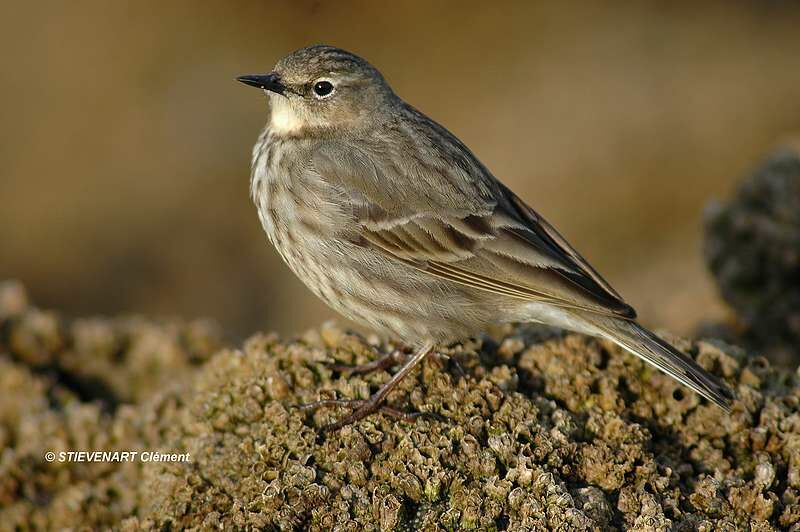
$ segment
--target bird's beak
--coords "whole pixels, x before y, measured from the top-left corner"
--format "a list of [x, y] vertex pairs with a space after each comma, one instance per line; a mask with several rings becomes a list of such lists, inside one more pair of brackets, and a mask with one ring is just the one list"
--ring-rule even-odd
[[244, 75], [236, 78], [238, 81], [247, 85], [270, 91], [282, 95], [286, 92], [286, 86], [282, 84], [279, 75], [273, 72], [265, 75]]

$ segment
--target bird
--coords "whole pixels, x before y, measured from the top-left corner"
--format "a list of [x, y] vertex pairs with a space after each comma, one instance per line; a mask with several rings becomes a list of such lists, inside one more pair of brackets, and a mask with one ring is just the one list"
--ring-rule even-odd
[[[497, 323], [538, 323], [609, 340], [647, 362], [729, 413], [734, 395], [730, 388], [692, 359], [638, 323], [636, 312], [551, 224], [490, 172], [471, 150], [451, 132], [400, 98], [377, 69], [359, 56], [334, 46], [319, 44], [297, 49], [278, 61], [270, 73], [239, 76], [238, 81], [265, 91], [269, 105], [269, 118], [252, 151], [250, 193], [264, 231], [286, 264], [314, 294], [343, 316], [415, 349], [398, 371], [367, 400], [326, 399], [301, 407], [348, 406], [351, 412], [323, 429], [333, 431], [379, 411], [400, 417], [405, 414], [383, 404], [388, 393], [437, 347], [476, 336]], [[370, 367], [399, 364], [401, 359], [389, 356]]]

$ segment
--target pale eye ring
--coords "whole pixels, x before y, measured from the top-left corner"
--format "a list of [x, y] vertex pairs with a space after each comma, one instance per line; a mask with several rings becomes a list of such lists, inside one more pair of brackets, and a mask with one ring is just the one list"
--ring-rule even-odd
[[329, 97], [334, 93], [335, 88], [332, 82], [326, 79], [319, 79], [313, 84], [312, 90], [314, 94], [317, 98], [322, 99]]

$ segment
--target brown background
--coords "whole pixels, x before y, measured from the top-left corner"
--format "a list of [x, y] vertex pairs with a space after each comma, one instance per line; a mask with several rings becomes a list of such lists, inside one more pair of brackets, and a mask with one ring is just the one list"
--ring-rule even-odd
[[2, 139], [0, 143], [0, 276], [23, 279], [37, 303], [76, 315], [125, 312], [216, 317], [235, 335], [273, 327], [290, 335], [332, 314], [294, 279], [265, 240], [248, 197], [249, 152], [267, 113], [263, 96], [232, 81], [238, 74], [266, 72], [281, 55], [304, 45], [323, 41], [360, 53], [380, 68], [399, 94], [458, 134], [497, 175], [552, 221], [639, 310], [645, 323], [686, 333], [699, 320], [723, 314], [700, 257], [702, 207], [709, 198], [729, 195], [736, 182], [777, 144], [800, 129], [800, 10], [796, 2], [607, 2], [603, 3], [375, 2], [4, 2], [0, 8]]

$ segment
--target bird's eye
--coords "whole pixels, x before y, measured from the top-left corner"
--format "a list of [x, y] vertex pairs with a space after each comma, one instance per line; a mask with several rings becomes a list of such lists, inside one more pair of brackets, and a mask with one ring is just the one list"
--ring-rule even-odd
[[325, 80], [320, 80], [315, 83], [313, 87], [313, 91], [316, 96], [320, 98], [324, 98], [331, 95], [333, 92], [334, 88], [333, 84], [329, 81]]

